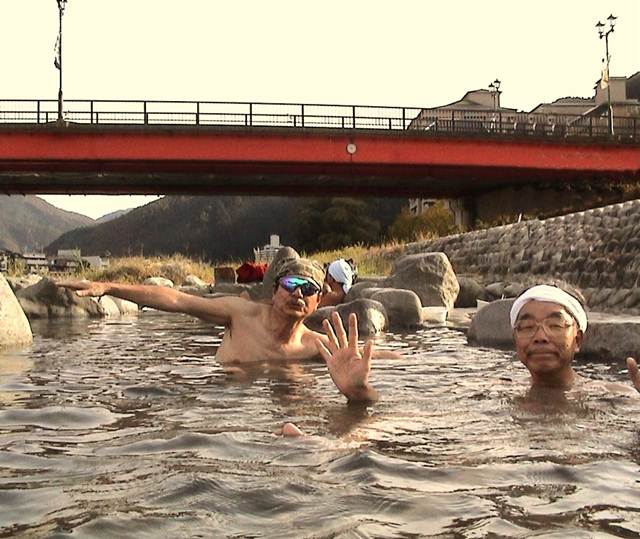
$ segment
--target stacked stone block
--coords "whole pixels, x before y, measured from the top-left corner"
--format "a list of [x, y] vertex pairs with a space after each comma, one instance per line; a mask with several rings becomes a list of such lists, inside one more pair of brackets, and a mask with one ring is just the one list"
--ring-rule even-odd
[[445, 252], [457, 274], [469, 274], [477, 276], [486, 284], [498, 281], [529, 283], [537, 279], [561, 279], [577, 287], [583, 292], [590, 308], [608, 312], [640, 314], [640, 199], [544, 220], [533, 220], [410, 244], [406, 248], [406, 254], [425, 252]]

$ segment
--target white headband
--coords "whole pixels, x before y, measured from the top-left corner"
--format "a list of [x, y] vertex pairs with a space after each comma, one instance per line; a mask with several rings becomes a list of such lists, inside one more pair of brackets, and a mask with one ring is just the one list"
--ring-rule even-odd
[[331, 263], [328, 268], [328, 274], [341, 284], [345, 294], [348, 293], [353, 283], [353, 271], [350, 265], [343, 259], [338, 259]]
[[576, 319], [579, 329], [584, 332], [587, 327], [587, 314], [578, 300], [558, 287], [546, 285], [538, 285], [530, 288], [517, 298], [513, 304], [510, 313], [510, 319], [511, 327], [514, 328], [519, 314], [526, 303], [533, 300], [556, 303], [562, 306]]

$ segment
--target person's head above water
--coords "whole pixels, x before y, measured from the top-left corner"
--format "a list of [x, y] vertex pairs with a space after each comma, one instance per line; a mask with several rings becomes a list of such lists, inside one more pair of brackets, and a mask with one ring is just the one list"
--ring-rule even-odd
[[288, 276], [292, 276], [303, 277], [309, 279], [321, 290], [324, 283], [325, 275], [324, 269], [320, 263], [310, 259], [302, 258], [284, 258], [277, 264], [275, 275], [275, 284], [277, 285], [281, 278]]
[[514, 301], [510, 313], [510, 319], [516, 350], [518, 357], [531, 373], [533, 384], [570, 386], [576, 376], [571, 365], [575, 354], [579, 351], [587, 325], [587, 315], [580, 301], [574, 296], [556, 286], [546, 285], [536, 285], [526, 290]]
[[346, 259], [338, 259], [329, 264], [326, 274], [340, 284], [345, 294], [348, 293], [354, 283], [355, 273], [354, 268]]

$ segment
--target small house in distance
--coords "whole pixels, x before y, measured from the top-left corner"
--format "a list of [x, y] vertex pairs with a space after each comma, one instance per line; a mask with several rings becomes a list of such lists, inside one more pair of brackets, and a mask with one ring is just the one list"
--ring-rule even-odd
[[45, 253], [39, 252], [26, 252], [22, 254], [22, 260], [25, 265], [26, 273], [45, 273], [49, 271], [49, 262], [46, 257]]
[[20, 254], [11, 251], [6, 249], [0, 249], [0, 272], [8, 272], [10, 268], [16, 264], [22, 258]]
[[109, 261], [99, 256], [81, 256], [81, 249], [60, 249], [51, 261], [52, 270], [62, 272], [70, 272], [75, 271], [82, 266], [93, 269], [101, 269], [109, 266]]

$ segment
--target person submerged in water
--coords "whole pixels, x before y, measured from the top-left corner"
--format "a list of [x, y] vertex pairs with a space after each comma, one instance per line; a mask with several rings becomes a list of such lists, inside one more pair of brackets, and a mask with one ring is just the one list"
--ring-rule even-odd
[[[531, 388], [554, 388], [565, 390], [581, 385], [594, 382], [577, 374], [573, 368], [573, 361], [576, 354], [580, 349], [588, 323], [587, 315], [581, 302], [577, 297], [556, 286], [543, 284], [534, 286], [524, 291], [514, 302], [510, 311], [510, 320], [517, 357], [525, 365], [531, 376]], [[636, 360], [629, 356], [626, 361], [631, 381], [636, 390], [640, 392], [640, 374]], [[631, 389], [622, 384], [608, 384], [609, 389], [618, 392]]]
[[338, 259], [329, 264], [327, 268], [324, 290], [319, 306], [321, 307], [337, 305], [344, 302], [345, 297], [355, 282], [357, 277], [356, 270], [352, 260]]
[[374, 402], [379, 396], [369, 382], [371, 359], [374, 351], [373, 342], [369, 339], [361, 349], [358, 345], [357, 319], [355, 314], [350, 315], [346, 332], [338, 313], [333, 313], [331, 323], [327, 319], [323, 323], [325, 334], [312, 331], [304, 325], [304, 320], [315, 311], [321, 301], [325, 272], [318, 262], [303, 258], [289, 258], [281, 261], [277, 267], [271, 303], [256, 302], [237, 296], [202, 298], [165, 287], [142, 285], [132, 285], [108, 282], [72, 281], [57, 282], [57, 286], [76, 291], [78, 296], [113, 296], [164, 311], [188, 314], [208, 322], [226, 327], [216, 357], [222, 364], [267, 360], [302, 360], [320, 356], [324, 359], [331, 377], [338, 390], [351, 402]]

